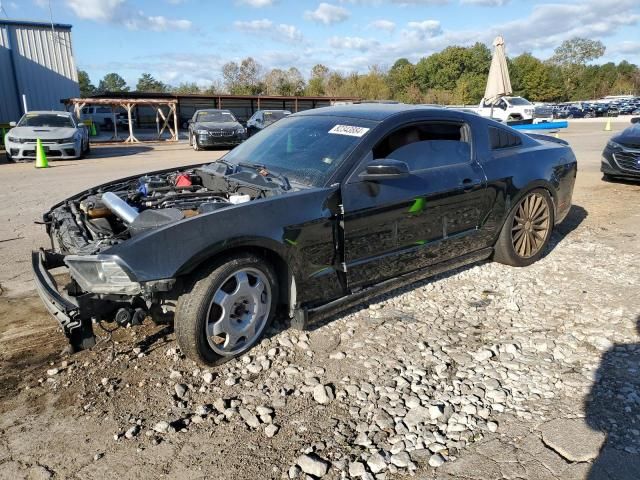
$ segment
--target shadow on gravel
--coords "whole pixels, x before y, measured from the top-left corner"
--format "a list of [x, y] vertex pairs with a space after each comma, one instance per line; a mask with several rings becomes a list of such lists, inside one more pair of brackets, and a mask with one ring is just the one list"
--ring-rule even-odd
[[[602, 357], [593, 386], [585, 401], [586, 423], [590, 428], [605, 433], [606, 440], [589, 473], [588, 480], [640, 480], [640, 343], [632, 344], [614, 344]], [[640, 335], [640, 314], [636, 319], [636, 329]]]
[[587, 218], [588, 212], [581, 206], [573, 204], [565, 219], [560, 224], [555, 227], [545, 255], [547, 255], [573, 231]]

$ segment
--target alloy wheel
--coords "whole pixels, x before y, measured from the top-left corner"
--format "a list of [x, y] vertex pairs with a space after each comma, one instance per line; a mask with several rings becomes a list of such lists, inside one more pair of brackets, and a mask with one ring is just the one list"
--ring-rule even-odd
[[529, 194], [520, 202], [513, 220], [511, 234], [513, 247], [516, 254], [523, 258], [529, 258], [537, 254], [544, 245], [550, 230], [550, 214], [548, 204], [546, 200], [540, 193], [535, 192]]
[[269, 282], [265, 274], [258, 269], [250, 268], [244, 268], [235, 272], [226, 279], [214, 294], [209, 306], [206, 328], [206, 334], [209, 345], [217, 354], [225, 356], [236, 355], [241, 351], [251, 346], [261, 334], [267, 322], [271, 308], [272, 296]]

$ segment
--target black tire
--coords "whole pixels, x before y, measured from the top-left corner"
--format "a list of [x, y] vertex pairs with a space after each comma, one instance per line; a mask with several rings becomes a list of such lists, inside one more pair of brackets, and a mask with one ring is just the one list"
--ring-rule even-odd
[[[272, 321], [276, 310], [278, 298], [278, 283], [273, 268], [261, 258], [253, 254], [247, 253], [221, 258], [207, 268], [201, 269], [194, 274], [178, 301], [175, 314], [175, 331], [178, 344], [183, 352], [193, 360], [209, 366], [219, 365], [251, 349], [260, 339]], [[226, 285], [235, 274], [247, 270], [259, 272], [268, 285], [267, 291], [271, 298], [266, 320], [264, 314], [259, 326], [260, 330], [256, 333], [254, 338], [241, 342], [239, 348], [224, 355], [214, 350], [211, 345], [207, 335], [207, 326], [214, 296]]]
[[10, 151], [6, 151], [5, 154], [5, 158], [7, 163], [15, 163], [15, 161], [9, 152]]
[[[509, 213], [506, 219], [494, 248], [494, 261], [516, 267], [522, 267], [530, 265], [534, 263], [542, 257], [548, 245], [553, 230], [555, 218], [553, 202], [549, 193], [543, 189], [535, 189], [524, 194]], [[540, 244], [532, 255], [527, 256], [519, 254], [516, 250], [513, 231], [516, 227], [517, 221], [516, 216], [519, 211], [521, 206], [532, 196], [542, 199], [544, 201], [548, 215], [548, 225]]]

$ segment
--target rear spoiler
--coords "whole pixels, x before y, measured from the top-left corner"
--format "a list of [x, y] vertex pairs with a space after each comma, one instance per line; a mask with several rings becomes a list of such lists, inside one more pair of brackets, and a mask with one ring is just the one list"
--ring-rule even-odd
[[548, 142], [552, 142], [567, 146], [570, 144], [565, 140], [548, 135], [541, 134], [527, 133], [526, 135], [534, 139]]

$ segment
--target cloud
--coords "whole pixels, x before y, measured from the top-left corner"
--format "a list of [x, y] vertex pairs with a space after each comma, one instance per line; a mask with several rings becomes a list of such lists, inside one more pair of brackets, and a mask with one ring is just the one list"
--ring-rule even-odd
[[191, 21], [182, 19], [172, 19], [162, 16], [149, 16], [140, 10], [135, 10], [130, 7], [126, 0], [66, 0], [66, 4], [79, 18], [103, 23], [120, 24], [131, 30], [150, 30], [155, 31], [176, 30], [187, 30], [191, 28]]
[[250, 33], [257, 33], [266, 35], [276, 41], [289, 41], [293, 40], [300, 41], [304, 38], [302, 34], [294, 25], [280, 24], [274, 24], [271, 20], [265, 19], [260, 20], [246, 21], [238, 21], [234, 22], [234, 26], [237, 30]]
[[275, 2], [275, 0], [237, 0], [237, 3], [243, 5], [247, 5], [254, 8], [260, 8], [272, 6]]
[[447, 5], [451, 0], [391, 0], [392, 3], [397, 4], [403, 6], [416, 6], [420, 5], [424, 6], [428, 6]]
[[439, 21], [435, 20], [426, 20], [422, 21], [412, 21], [407, 24], [412, 34], [414, 34], [419, 38], [431, 37], [440, 34], [442, 31], [441, 26]]
[[393, 21], [382, 19], [378, 20], [376, 20], [370, 23], [369, 27], [377, 30], [381, 30], [389, 32], [393, 32], [396, 29], [396, 25]]
[[379, 46], [379, 42], [375, 40], [370, 39], [366, 39], [359, 37], [333, 37], [329, 39], [329, 44], [332, 48], [341, 49], [359, 50], [364, 52], [376, 47]]
[[307, 10], [304, 14], [304, 19], [310, 20], [327, 25], [344, 21], [349, 18], [350, 15], [348, 10], [342, 7], [329, 4], [324, 2], [319, 4], [316, 10], [312, 11]]
[[509, 3], [510, 0], [460, 0], [460, 3], [463, 4], [492, 7], [495, 6], [503, 6]]

